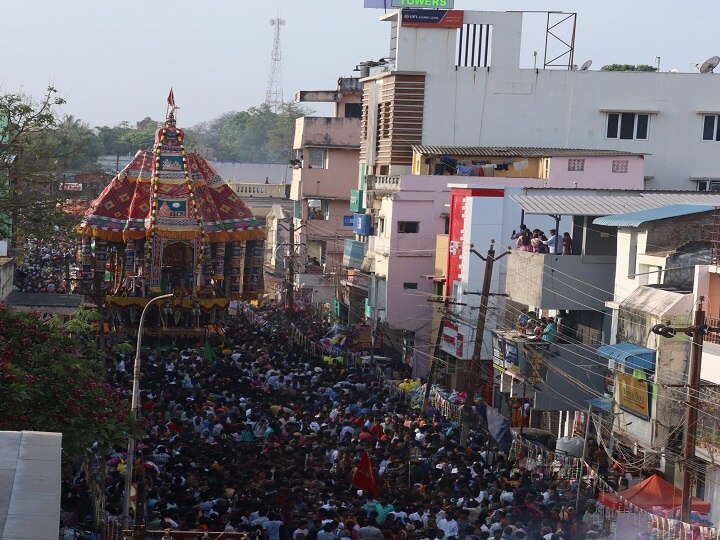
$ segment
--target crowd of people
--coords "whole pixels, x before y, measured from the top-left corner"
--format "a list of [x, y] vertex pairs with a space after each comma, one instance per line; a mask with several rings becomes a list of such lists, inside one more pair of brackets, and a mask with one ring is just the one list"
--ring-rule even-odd
[[[476, 429], [463, 447], [458, 426], [431, 407], [423, 415], [382, 379], [371, 365], [327, 362], [294, 345], [279, 309], [261, 310], [250, 322], [242, 317], [228, 323], [224, 343], [216, 348], [217, 355], [185, 347], [143, 353], [141, 402], [147, 435], [139, 442], [136, 469], [144, 471], [146, 503], [142, 506], [148, 530], [244, 531], [262, 540], [383, 540], [524, 540], [579, 540], [610, 537], [591, 499], [578, 510], [569, 482], [553, 477], [549, 468], [524, 467], [519, 451], [500, 452], [485, 430]], [[101, 459], [106, 466], [105, 509], [112, 516], [122, 515], [124, 474], [129, 465], [124, 447]], [[83, 471], [65, 486], [64, 509], [87, 508], [88, 492]], [[133, 359], [119, 354], [108, 370], [112, 380], [129, 395]], [[372, 464], [374, 485], [364, 490], [353, 484], [353, 473], [366, 451]], [[323, 331], [316, 321], [299, 316], [294, 323], [308, 336], [318, 339]]]
[[68, 275], [76, 266], [75, 261], [78, 246], [73, 242], [59, 240], [51, 246], [34, 238], [30, 238], [25, 242], [22, 262], [16, 266], [14, 281], [15, 288], [21, 292], [46, 293], [55, 293], [64, 294], [70, 291]]
[[574, 342], [577, 338], [577, 323], [569, 312], [560, 311], [556, 317], [548, 316], [540, 316], [534, 312], [530, 312], [526, 309], [522, 309], [517, 318], [516, 323], [516, 330], [529, 336], [531, 340], [539, 340], [551, 343], [561, 342], [559, 343]]
[[550, 235], [548, 238], [543, 231], [539, 229], [530, 230], [526, 225], [521, 224], [519, 231], [513, 231], [511, 239], [516, 240], [516, 247], [522, 251], [541, 253], [569, 255], [573, 254], [572, 238], [568, 232], [564, 232], [560, 237], [555, 229], [550, 229]]

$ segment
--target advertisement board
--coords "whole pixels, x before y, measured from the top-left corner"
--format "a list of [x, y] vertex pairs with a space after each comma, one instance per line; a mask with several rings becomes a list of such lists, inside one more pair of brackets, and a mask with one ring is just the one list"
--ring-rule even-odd
[[616, 386], [618, 403], [621, 409], [646, 420], [650, 419], [650, 410], [648, 384], [646, 380], [638, 379], [626, 373], [617, 373], [617, 382]]
[[457, 29], [462, 28], [464, 20], [464, 12], [460, 10], [439, 10], [417, 9], [403, 9], [401, 13], [401, 22], [402, 26], [409, 27], [444, 28], [453, 28]]
[[402, 8], [413, 8], [436, 9], [452, 9], [454, 6], [454, 0], [390, 0], [391, 7]]

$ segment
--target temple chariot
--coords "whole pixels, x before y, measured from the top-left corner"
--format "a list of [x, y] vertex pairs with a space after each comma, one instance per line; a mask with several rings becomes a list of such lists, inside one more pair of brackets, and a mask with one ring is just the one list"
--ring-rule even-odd
[[215, 329], [233, 301], [254, 301], [263, 294], [263, 257], [265, 233], [246, 205], [201, 155], [185, 150], [185, 133], [176, 126], [174, 100], [168, 110], [165, 126], [156, 130], [153, 149], [138, 151], [131, 162], [115, 176], [89, 208], [77, 229], [81, 239], [81, 281], [90, 285], [105, 311], [107, 328], [129, 334], [135, 333], [142, 310], [151, 299], [162, 294], [174, 294], [170, 300], [157, 302], [148, 309], [146, 331], [159, 336], [199, 337]]

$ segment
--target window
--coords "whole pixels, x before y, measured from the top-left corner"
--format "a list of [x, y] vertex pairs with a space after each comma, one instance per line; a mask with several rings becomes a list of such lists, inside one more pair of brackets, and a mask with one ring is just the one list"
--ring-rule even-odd
[[419, 233], [419, 222], [415, 221], [398, 221], [398, 233], [408, 234], [411, 233]]
[[404, 282], [403, 285], [403, 289], [408, 290], [414, 290], [418, 288], [418, 283], [416, 282]]
[[629, 160], [612, 160], [612, 173], [623, 173], [621, 174], [628, 173]]
[[585, 159], [581, 158], [580, 159], [572, 158], [568, 160], [568, 171], [572, 171], [576, 172], [580, 171], [584, 171]]
[[378, 229], [378, 234], [380, 234], [384, 233], [385, 225], [385, 219], [383, 218], [379, 218], [377, 227]]
[[703, 120], [703, 126], [702, 141], [720, 141], [720, 115], [704, 115]]
[[606, 138], [611, 139], [640, 140], [648, 140], [648, 134], [649, 114], [636, 113], [608, 113], [607, 118], [607, 127]]
[[316, 168], [323, 169], [327, 168], [327, 153], [325, 149], [319, 148], [313, 148], [309, 150], [309, 162], [310, 168]]
[[720, 181], [716, 180], [704, 180], [697, 182], [697, 187], [698, 191], [703, 191], [720, 192]]
[[308, 199], [308, 220], [327, 220], [329, 212], [329, 201], [320, 199]]
[[347, 118], [361, 118], [362, 114], [363, 108], [361, 103], [346, 103], [344, 110], [344, 116]]

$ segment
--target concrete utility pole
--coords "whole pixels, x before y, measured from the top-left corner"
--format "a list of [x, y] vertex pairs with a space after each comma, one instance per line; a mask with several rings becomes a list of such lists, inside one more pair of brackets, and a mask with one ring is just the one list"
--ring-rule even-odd
[[[494, 377], [494, 369], [492, 356], [484, 361], [484, 365], [481, 356], [483, 338], [485, 327], [492, 275], [494, 262], [507, 255], [511, 251], [507, 251], [495, 258], [494, 241], [492, 239], [487, 254], [485, 258], [471, 246], [471, 252], [486, 262], [475, 334], [475, 340], [471, 362], [467, 391], [468, 395], [466, 403], [475, 403], [475, 392], [480, 376], [480, 367], [484, 367], [485, 383], [484, 397], [487, 406], [492, 407], [492, 401]], [[462, 428], [460, 442], [462, 446], [467, 440], [469, 432], [469, 425], [472, 420], [472, 415], [467, 412], [461, 418]]]
[[449, 298], [446, 296], [443, 301], [443, 310], [436, 337], [436, 340], [429, 370], [421, 409], [421, 413], [425, 413], [429, 400], [435, 372], [437, 368], [437, 363], [440, 352], [441, 343], [445, 322], [447, 319], [447, 313], [449, 306]]
[[701, 367], [704, 336], [708, 333], [720, 333], [720, 328], [710, 327], [705, 324], [705, 313], [702, 306], [704, 299], [701, 295], [694, 316], [693, 326], [681, 328], [675, 328], [660, 324], [653, 326], [652, 333], [668, 338], [674, 337], [679, 331], [692, 336], [692, 340], [688, 380], [687, 401], [683, 442], [683, 477], [681, 521], [689, 523], [691, 514], [692, 498], [692, 485], [693, 473], [697, 466], [695, 453], [696, 447], [697, 423], [699, 401]]
[[290, 217], [289, 234], [289, 252], [287, 262], [287, 269], [286, 300], [288, 317], [292, 319], [295, 313], [294, 286], [295, 276], [294, 256], [295, 254], [295, 235], [294, 218]]

